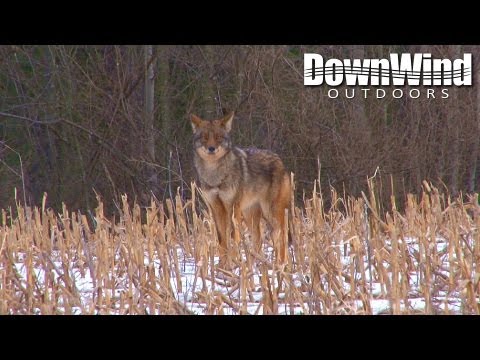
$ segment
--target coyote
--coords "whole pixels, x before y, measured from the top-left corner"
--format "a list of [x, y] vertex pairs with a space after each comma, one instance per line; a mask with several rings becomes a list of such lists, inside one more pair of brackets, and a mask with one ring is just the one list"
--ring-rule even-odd
[[243, 218], [251, 234], [257, 251], [261, 251], [262, 244], [260, 230], [260, 221], [263, 216], [273, 230], [272, 235], [277, 261], [281, 264], [286, 264], [287, 246], [287, 237], [285, 233], [285, 209], [289, 209], [291, 188], [290, 178], [279, 156], [271, 151], [252, 148], [241, 149], [232, 145], [230, 134], [234, 113], [232, 112], [222, 118], [214, 120], [203, 120], [197, 116], [192, 114], [191, 119], [194, 135], [194, 164], [202, 191], [212, 212], [219, 240], [220, 260], [220, 266], [230, 268], [229, 239], [232, 234], [236, 241], [240, 240], [237, 226], [232, 226], [232, 214], [239, 227]]

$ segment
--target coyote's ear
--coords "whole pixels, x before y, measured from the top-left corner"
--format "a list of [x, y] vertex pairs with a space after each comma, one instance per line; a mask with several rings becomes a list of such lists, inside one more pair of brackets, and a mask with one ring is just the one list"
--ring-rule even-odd
[[202, 121], [199, 117], [193, 114], [191, 114], [191, 123], [193, 131], [195, 132], [196, 130], [200, 125]]
[[234, 112], [233, 111], [229, 113], [222, 119], [222, 121], [221, 122], [223, 127], [225, 128], [227, 132], [230, 132], [232, 127], [232, 121], [234, 116]]

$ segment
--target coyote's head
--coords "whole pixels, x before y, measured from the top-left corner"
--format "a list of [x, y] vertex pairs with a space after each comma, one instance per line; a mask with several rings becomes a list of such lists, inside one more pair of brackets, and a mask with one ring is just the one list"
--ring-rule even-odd
[[222, 118], [215, 120], [203, 120], [197, 116], [192, 114], [191, 117], [191, 122], [194, 133], [194, 148], [197, 154], [205, 161], [215, 161], [221, 158], [230, 151], [231, 147], [230, 132], [234, 113], [232, 112]]

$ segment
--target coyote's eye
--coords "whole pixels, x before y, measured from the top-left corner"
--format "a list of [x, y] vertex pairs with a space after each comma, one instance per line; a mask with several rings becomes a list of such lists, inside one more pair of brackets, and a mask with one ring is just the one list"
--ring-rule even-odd
[[202, 138], [204, 141], [208, 141], [208, 134], [206, 133], [205, 132], [202, 136]]
[[219, 134], [217, 134], [215, 135], [215, 139], [218, 143], [219, 142], [223, 141], [223, 136]]

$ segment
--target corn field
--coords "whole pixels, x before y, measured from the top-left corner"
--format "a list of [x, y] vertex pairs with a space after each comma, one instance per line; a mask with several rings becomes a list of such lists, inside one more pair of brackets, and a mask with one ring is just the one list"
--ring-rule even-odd
[[[317, 180], [310, 194], [304, 193], [302, 204], [295, 204], [291, 229], [294, 241], [289, 248], [288, 263], [283, 267], [275, 266], [268, 228], [264, 231], [264, 247], [262, 253], [254, 253], [246, 227], [238, 223], [243, 235], [240, 242], [231, 244], [237, 266], [231, 272], [217, 268], [218, 248], [214, 224], [195, 184], [191, 184], [192, 199], [183, 200], [180, 195], [162, 202], [154, 198], [148, 207], [141, 207], [123, 196], [121, 204], [115, 204], [118, 215], [108, 218], [104, 213], [104, 204], [98, 196], [95, 212], [84, 213], [68, 210], [65, 204], [60, 214], [45, 206], [45, 198], [41, 207], [24, 207], [19, 199], [15, 208], [2, 209], [0, 215], [0, 314], [448, 314], [478, 314], [480, 310], [480, 243], [479, 239], [480, 209], [478, 194], [461, 196], [453, 199], [425, 181], [420, 196], [408, 195], [402, 200], [391, 198], [391, 208], [381, 215], [374, 178], [368, 180], [368, 192], [357, 198], [338, 195], [334, 189], [321, 189]], [[322, 193], [327, 192], [333, 201], [328, 209], [324, 204]], [[403, 213], [396, 211], [399, 201], [405, 201]]]

